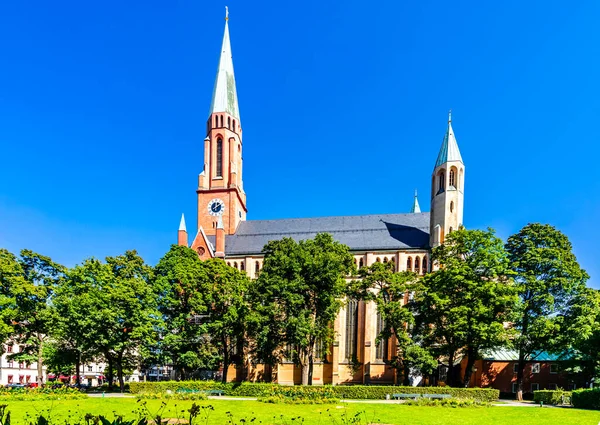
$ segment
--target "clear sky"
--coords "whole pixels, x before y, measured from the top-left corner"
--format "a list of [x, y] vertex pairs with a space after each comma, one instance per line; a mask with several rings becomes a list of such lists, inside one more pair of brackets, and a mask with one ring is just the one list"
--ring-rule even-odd
[[0, 8], [0, 246], [15, 252], [27, 246], [71, 267], [88, 256], [103, 257], [135, 248], [152, 265], [174, 244], [181, 213], [187, 214], [188, 230], [195, 231], [197, 174], [202, 170], [205, 128], [223, 31], [224, 5], [229, 5], [231, 38], [244, 137], [244, 179], [250, 219], [408, 212], [416, 188], [423, 211], [428, 211], [430, 176], [446, 128], [447, 112], [452, 108], [454, 129], [466, 166], [465, 223], [468, 228], [493, 227], [503, 239], [530, 222], [548, 222], [567, 234], [582, 265], [592, 274], [591, 284], [599, 288], [600, 150], [598, 123], [600, 108], [600, 1], [382, 1], [377, 2], [306, 0], [301, 2], [269, 1], [101, 1], [4, 2]]

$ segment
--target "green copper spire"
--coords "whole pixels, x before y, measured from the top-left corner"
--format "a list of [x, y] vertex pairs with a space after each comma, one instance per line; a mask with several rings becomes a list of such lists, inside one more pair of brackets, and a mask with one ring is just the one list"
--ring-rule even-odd
[[226, 6], [225, 28], [220, 58], [214, 88], [210, 110], [209, 114], [220, 112], [225, 112], [238, 119], [240, 118], [232, 57], [228, 24], [228, 10]]
[[463, 162], [454, 133], [452, 127], [451, 111], [449, 111], [448, 126], [446, 133], [444, 137], [442, 145], [434, 168], [436, 168], [441, 165], [447, 162], [454, 161]]
[[410, 213], [421, 213], [420, 206], [418, 201], [418, 197], [417, 190], [415, 190], [413, 205], [411, 209]]

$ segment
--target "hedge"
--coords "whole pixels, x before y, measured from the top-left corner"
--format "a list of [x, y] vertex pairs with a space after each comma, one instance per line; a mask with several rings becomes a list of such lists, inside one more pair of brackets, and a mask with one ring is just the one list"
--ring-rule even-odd
[[572, 394], [570, 391], [558, 390], [537, 390], [539, 391], [534, 391], [534, 395], [533, 399], [535, 403], [542, 403], [549, 405], [559, 405], [563, 404], [563, 395], [570, 398]]
[[573, 406], [577, 408], [592, 409], [600, 410], [600, 388], [595, 388], [591, 389], [587, 389], [577, 390], [572, 392], [572, 402]]
[[409, 393], [414, 394], [449, 394], [455, 398], [476, 400], [486, 402], [497, 400], [499, 396], [499, 391], [494, 389], [471, 388], [431, 387], [375, 386], [356, 385], [292, 386], [286, 386], [269, 383], [222, 383], [211, 381], [164, 381], [160, 382], [131, 382], [129, 391], [134, 394], [153, 393], [162, 393], [169, 390], [174, 392], [178, 390], [223, 390], [225, 395], [263, 398], [281, 395], [290, 398], [316, 399], [323, 398], [356, 399], [385, 399], [387, 394]]

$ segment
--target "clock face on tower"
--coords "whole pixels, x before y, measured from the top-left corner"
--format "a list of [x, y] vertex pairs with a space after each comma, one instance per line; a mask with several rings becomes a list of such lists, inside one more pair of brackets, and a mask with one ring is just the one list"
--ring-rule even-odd
[[224, 202], [220, 199], [216, 198], [209, 201], [208, 206], [208, 211], [210, 215], [215, 216], [219, 216], [223, 214], [225, 209], [225, 207]]

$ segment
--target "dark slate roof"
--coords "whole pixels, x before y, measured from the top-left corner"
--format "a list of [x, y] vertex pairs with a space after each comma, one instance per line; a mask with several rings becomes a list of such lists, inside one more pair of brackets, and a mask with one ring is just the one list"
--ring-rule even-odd
[[239, 255], [260, 254], [267, 242], [285, 237], [290, 237], [298, 241], [312, 238], [318, 233], [328, 232], [338, 241], [349, 246], [352, 251], [402, 250], [407, 249], [429, 249], [429, 213], [410, 213], [408, 214], [388, 214], [289, 219], [269, 220], [251, 220], [241, 222], [235, 234], [226, 236], [225, 246], [226, 256]]

